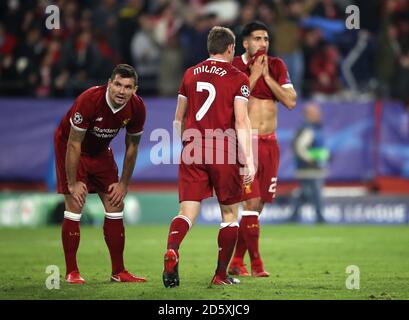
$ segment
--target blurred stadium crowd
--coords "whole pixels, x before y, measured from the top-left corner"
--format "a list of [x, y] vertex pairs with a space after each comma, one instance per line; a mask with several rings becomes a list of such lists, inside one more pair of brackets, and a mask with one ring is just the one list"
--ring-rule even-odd
[[[409, 106], [409, 23], [409, 0], [243, 0], [239, 1], [223, 0], [215, 1], [197, 0], [57, 0], [6, 0], [0, 2], [0, 92], [1, 96], [68, 97], [76, 95], [91, 85], [105, 83], [115, 63], [124, 62], [133, 64], [141, 77], [140, 95], [171, 96], [175, 94], [184, 69], [207, 58], [206, 40], [208, 31], [212, 26], [220, 24], [231, 27], [238, 36], [236, 54], [242, 54], [240, 34], [243, 25], [255, 19], [263, 21], [271, 30], [270, 54], [277, 55], [286, 61], [294, 86], [302, 96], [360, 97], [365, 96], [399, 99]], [[352, 4], [360, 8], [360, 30], [348, 30], [345, 26], [345, 7]], [[60, 29], [47, 30], [45, 8], [53, 3], [60, 9]]]

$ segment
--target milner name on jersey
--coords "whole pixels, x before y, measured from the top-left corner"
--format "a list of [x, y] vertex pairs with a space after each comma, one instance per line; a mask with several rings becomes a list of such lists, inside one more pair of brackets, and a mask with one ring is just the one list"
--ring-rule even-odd
[[193, 74], [196, 75], [203, 72], [209, 73], [213, 73], [218, 75], [222, 77], [227, 74], [227, 71], [224, 69], [223, 68], [214, 66], [210, 67], [207, 65], [203, 65], [198, 67], [197, 67], [193, 70]]

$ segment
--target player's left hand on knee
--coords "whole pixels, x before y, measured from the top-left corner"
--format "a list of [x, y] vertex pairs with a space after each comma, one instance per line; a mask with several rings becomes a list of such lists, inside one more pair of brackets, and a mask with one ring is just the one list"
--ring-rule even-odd
[[119, 183], [114, 183], [110, 185], [108, 189], [109, 195], [109, 201], [112, 206], [119, 207], [123, 204], [123, 201], [127, 193], [127, 188], [123, 183], [117, 182]]

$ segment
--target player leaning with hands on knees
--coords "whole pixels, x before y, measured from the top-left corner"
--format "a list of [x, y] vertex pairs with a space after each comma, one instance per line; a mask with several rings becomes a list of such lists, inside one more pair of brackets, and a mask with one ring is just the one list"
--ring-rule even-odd
[[[65, 209], [62, 230], [62, 240], [66, 265], [66, 282], [74, 284], [86, 283], [79, 273], [76, 256], [80, 240], [80, 225], [81, 213], [86, 200], [87, 193], [98, 193], [105, 210], [105, 218], [103, 227], [105, 240], [109, 250], [112, 264], [111, 280], [117, 282], [146, 282], [145, 278], [136, 277], [127, 271], [124, 266], [123, 255], [125, 240], [125, 234], [123, 222], [124, 199], [127, 193], [127, 187], [133, 172], [146, 116], [145, 106], [141, 98], [136, 94], [137, 88], [137, 75], [133, 67], [125, 64], [115, 66], [107, 85], [92, 87], [78, 96], [73, 105], [63, 118], [55, 132], [54, 139], [58, 193], [64, 194], [65, 202]], [[121, 176], [118, 180], [118, 169], [114, 159], [113, 153], [109, 146], [112, 139], [117, 135], [121, 128], [126, 128], [126, 136], [125, 141], [126, 149]]]
[[[180, 212], [171, 222], [164, 261], [163, 282], [166, 288], [179, 286], [179, 246], [198, 216], [202, 200], [212, 196], [214, 188], [221, 209], [222, 219], [218, 236], [218, 261], [216, 271], [211, 283], [215, 285], [231, 285], [239, 282], [227, 275], [227, 268], [232, 255], [237, 238], [238, 224], [238, 207], [241, 200], [244, 184], [251, 183], [254, 177], [254, 167], [252, 155], [250, 125], [247, 110], [247, 103], [249, 95], [249, 78], [230, 64], [234, 56], [235, 36], [230, 29], [215, 26], [211, 29], [208, 36], [207, 45], [210, 58], [190, 68], [185, 73], [179, 91], [175, 120], [175, 124], [181, 132], [183, 146], [179, 168], [179, 192]], [[243, 169], [237, 158], [237, 146], [243, 157]], [[227, 142], [224, 135], [212, 135], [217, 130], [231, 136]], [[234, 162], [227, 158], [235, 152]], [[189, 161], [192, 154], [194, 154], [194, 161]], [[218, 152], [221, 157], [215, 161]], [[210, 154], [210, 160], [206, 155]]]

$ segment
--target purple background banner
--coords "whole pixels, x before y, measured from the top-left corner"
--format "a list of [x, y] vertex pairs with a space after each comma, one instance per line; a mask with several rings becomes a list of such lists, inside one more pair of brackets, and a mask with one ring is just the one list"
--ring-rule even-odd
[[397, 103], [389, 103], [384, 106], [383, 110], [381, 126], [381, 143], [379, 147], [379, 171], [381, 175], [388, 175], [399, 176], [409, 178], [409, 112], [403, 108], [401, 104]]
[[[331, 152], [331, 161], [329, 165], [329, 180], [335, 181], [350, 180], [367, 180], [372, 178], [377, 170], [383, 175], [391, 175], [409, 177], [409, 125], [408, 114], [400, 104], [388, 103], [384, 105], [381, 126], [381, 139], [379, 147], [375, 148], [375, 131], [374, 102], [337, 102], [320, 103], [323, 116], [323, 123], [326, 136], [326, 142]], [[52, 152], [53, 132], [62, 117], [72, 104], [73, 100], [9, 99], [0, 99], [1, 116], [0, 121], [0, 181], [44, 181], [50, 178], [53, 173], [52, 160]], [[172, 148], [176, 154], [175, 159], [180, 151], [180, 143], [173, 138], [172, 125], [177, 99], [169, 98], [144, 98], [147, 108], [147, 119], [141, 143], [136, 167], [133, 177], [133, 181], [177, 181], [177, 164], [155, 164], [161, 158], [173, 160]], [[278, 115], [278, 136], [281, 152], [279, 180], [294, 180], [294, 162], [291, 141], [302, 121], [302, 101], [292, 112], [280, 105]], [[124, 154], [124, 131], [114, 139], [112, 145], [119, 168], [121, 168]], [[379, 168], [375, 168], [375, 157], [379, 157]], [[161, 134], [155, 140], [153, 133]], [[167, 131], [156, 131], [159, 127]]]

